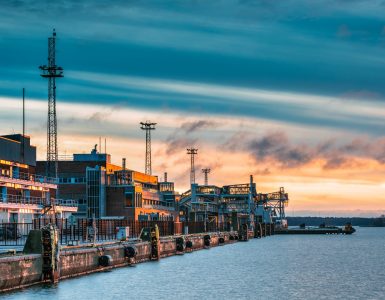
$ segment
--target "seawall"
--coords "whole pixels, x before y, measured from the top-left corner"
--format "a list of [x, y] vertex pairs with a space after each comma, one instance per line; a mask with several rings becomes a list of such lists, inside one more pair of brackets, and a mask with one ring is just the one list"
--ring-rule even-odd
[[[108, 269], [126, 266], [135, 263], [139, 263], [151, 260], [151, 242], [135, 241], [122, 242], [106, 243], [91, 245], [86, 245], [71, 247], [64, 247], [60, 249], [59, 270], [59, 280], [84, 275], [91, 273], [103, 271]], [[0, 293], [29, 286], [46, 282], [42, 278], [42, 254], [18, 255], [0, 257]], [[159, 244], [159, 259], [178, 254], [199, 250], [208, 247], [204, 237], [210, 236], [209, 247], [229, 244], [237, 241], [237, 233], [223, 232], [218, 233], [209, 233], [179, 236], [161, 237]], [[177, 239], [181, 237], [185, 240], [183, 251], [177, 251]], [[127, 252], [127, 248], [136, 249], [134, 257], [128, 257]], [[103, 256], [108, 257], [108, 264], [101, 264], [100, 258]]]

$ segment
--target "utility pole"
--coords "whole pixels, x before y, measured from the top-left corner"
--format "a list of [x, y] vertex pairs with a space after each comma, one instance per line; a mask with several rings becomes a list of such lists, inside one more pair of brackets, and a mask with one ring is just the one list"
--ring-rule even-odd
[[[253, 218], [254, 214], [253, 196], [254, 192], [253, 185], [253, 175], [250, 175], [249, 191], [248, 200], [248, 218], [249, 216], [248, 224], [249, 228], [254, 229], [254, 222]], [[253, 204], [253, 208], [252, 206]]]
[[151, 159], [151, 130], [155, 130], [155, 125], [158, 123], [153, 123], [149, 121], [145, 121], [147, 122], [140, 122], [141, 128], [140, 126], [141, 129], [146, 131], [146, 148], [145, 167], [145, 174], [151, 175], [152, 174]]
[[23, 136], [21, 148], [21, 155], [23, 163], [25, 163], [25, 88], [22, 89], [23, 105], [22, 111], [23, 117], [22, 115], [23, 123], [22, 127], [23, 126], [22, 130], [23, 132]]
[[46, 176], [51, 177], [57, 178], [58, 157], [57, 136], [57, 128], [56, 105], [56, 78], [60, 78], [64, 76], [63, 73], [63, 68], [56, 65], [56, 33], [54, 28], [52, 36], [48, 38], [48, 65], [43, 65], [38, 68], [42, 71], [41, 76], [48, 79], [48, 110], [47, 133], [47, 155], [46, 172]]
[[211, 169], [209, 168], [204, 168], [205, 169], [202, 169], [203, 174], [204, 172], [204, 183], [207, 187], [208, 183], [208, 174], [210, 173]]
[[194, 156], [198, 154], [197, 153], [198, 149], [194, 148], [188, 148], [187, 150], [187, 154], [191, 156], [191, 162], [190, 179], [190, 184], [195, 184], [195, 169]]

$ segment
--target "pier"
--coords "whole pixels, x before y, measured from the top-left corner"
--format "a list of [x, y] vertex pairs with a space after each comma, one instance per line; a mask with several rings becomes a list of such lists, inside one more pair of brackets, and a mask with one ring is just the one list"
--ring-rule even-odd
[[[262, 234], [248, 230], [241, 232], [234, 231], [210, 232], [159, 237], [159, 226], [148, 228], [147, 236], [145, 229], [141, 233], [142, 238], [96, 243], [85, 243], [73, 246], [60, 246], [59, 239], [48, 241], [44, 240], [44, 229], [32, 231], [22, 252], [0, 255], [0, 293], [44, 283], [59, 282], [64, 279], [75, 277], [108, 270], [114, 268], [131, 266], [138, 263], [154, 261], [175, 255], [186, 255], [190, 252], [235, 243], [241, 240], [246, 241], [255, 237], [263, 237], [271, 231], [266, 229]], [[57, 230], [51, 225], [51, 236], [57, 236]], [[57, 256], [53, 255], [56, 248], [60, 249]], [[239, 234], [246, 234], [245, 237]]]

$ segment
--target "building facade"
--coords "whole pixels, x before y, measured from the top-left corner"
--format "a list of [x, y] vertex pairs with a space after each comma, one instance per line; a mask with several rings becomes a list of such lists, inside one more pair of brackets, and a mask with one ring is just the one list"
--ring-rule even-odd
[[107, 215], [112, 216], [122, 216], [128, 219], [145, 221], [150, 220], [175, 220], [177, 216], [176, 205], [178, 199], [178, 195], [174, 190], [174, 182], [158, 182], [158, 177], [131, 170], [121, 170], [108, 177], [107, 196]]
[[[79, 207], [78, 211], [75, 215], [80, 218], [112, 218], [116, 217], [134, 220], [173, 220], [176, 214], [175, 205], [178, 195], [174, 190], [174, 183], [170, 182], [158, 182], [158, 177], [147, 175], [141, 172], [125, 169], [125, 159], [121, 166], [115, 165], [111, 163], [111, 156], [108, 154], [98, 153], [96, 146], [89, 154], [74, 154], [70, 160], [59, 160], [58, 165], [58, 195], [64, 199], [75, 199], [79, 202]], [[43, 173], [45, 169], [45, 161], [37, 162], [37, 169], [39, 173]]]
[[30, 137], [19, 134], [8, 135], [0, 136], [0, 222], [30, 223], [33, 219], [41, 217], [45, 214], [50, 215], [54, 214], [60, 217], [66, 217], [77, 211], [77, 203], [71, 199], [63, 200], [58, 199], [57, 194], [57, 178], [50, 178], [36, 174], [36, 147], [30, 145]]
[[[122, 168], [111, 163], [111, 158], [109, 154], [105, 154], [97, 152], [96, 147], [90, 153], [86, 154], [73, 154], [72, 158], [58, 161], [58, 197], [65, 199], [76, 199], [78, 203], [78, 211], [74, 215], [80, 218], [91, 218], [94, 216], [97, 218], [104, 217], [106, 214], [105, 204], [106, 176]], [[45, 161], [37, 161], [37, 172], [44, 175], [46, 163]]]

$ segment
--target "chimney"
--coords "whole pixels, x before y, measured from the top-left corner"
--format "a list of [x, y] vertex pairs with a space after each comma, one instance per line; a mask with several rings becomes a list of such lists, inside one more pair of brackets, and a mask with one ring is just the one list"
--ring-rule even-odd
[[122, 169], [125, 170], [126, 170], [126, 158], [122, 158]]
[[168, 182], [167, 177], [167, 172], [165, 172], [164, 175], [164, 182]]

